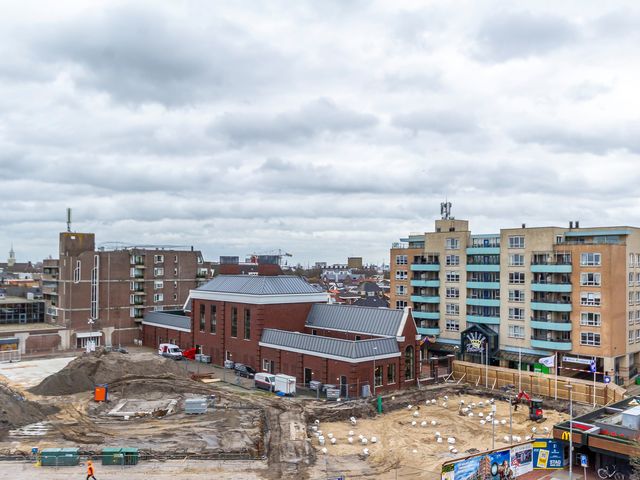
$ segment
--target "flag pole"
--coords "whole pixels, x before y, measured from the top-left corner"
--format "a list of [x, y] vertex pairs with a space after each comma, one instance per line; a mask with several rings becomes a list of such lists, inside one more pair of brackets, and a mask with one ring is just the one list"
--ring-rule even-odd
[[557, 400], [557, 396], [558, 390], [557, 392], [558, 386], [558, 353], [556, 350], [555, 355], [554, 363], [555, 377], [555, 400]]

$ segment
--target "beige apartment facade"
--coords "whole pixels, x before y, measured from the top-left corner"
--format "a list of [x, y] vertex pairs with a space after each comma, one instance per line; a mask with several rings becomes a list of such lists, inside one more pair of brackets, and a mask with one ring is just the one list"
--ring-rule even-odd
[[569, 227], [526, 227], [503, 229], [500, 233], [479, 235], [470, 232], [467, 221], [445, 218], [435, 221], [435, 231], [412, 235], [391, 249], [391, 266], [397, 270], [396, 256], [406, 254], [408, 264], [401, 266], [409, 278], [401, 280], [391, 271], [391, 307], [410, 306], [420, 334], [427, 337], [422, 353], [424, 358], [454, 353], [468, 360], [515, 368], [533, 369], [542, 357], [557, 356], [559, 369], [562, 375], [592, 377], [590, 362], [595, 362], [597, 380], [625, 382], [636, 375], [640, 362], [640, 229], [632, 227], [579, 228], [579, 222], [571, 222]]

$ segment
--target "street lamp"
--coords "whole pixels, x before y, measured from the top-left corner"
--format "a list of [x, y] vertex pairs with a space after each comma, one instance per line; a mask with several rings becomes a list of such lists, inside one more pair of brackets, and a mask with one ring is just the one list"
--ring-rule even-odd
[[569, 426], [569, 480], [573, 480], [572, 472], [573, 460], [573, 435], [572, 437], [573, 430], [572, 426], [573, 422], [572, 396], [572, 391], [573, 387], [572, 384], [567, 384], [566, 388], [569, 390], [570, 413]]

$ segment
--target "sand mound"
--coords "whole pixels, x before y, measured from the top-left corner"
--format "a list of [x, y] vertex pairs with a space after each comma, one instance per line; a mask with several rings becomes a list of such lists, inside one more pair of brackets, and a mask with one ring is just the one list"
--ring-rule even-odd
[[18, 427], [40, 421], [50, 413], [52, 413], [55, 409], [51, 407], [43, 407], [37, 403], [26, 400], [21, 394], [5, 385], [0, 383], [0, 430]]
[[125, 354], [114, 352], [99, 351], [93, 354], [86, 354], [75, 359], [60, 371], [46, 378], [38, 385], [28, 391], [38, 395], [56, 396], [72, 394], [93, 389], [95, 384], [106, 384], [124, 380], [128, 377], [138, 378], [160, 376], [173, 376], [183, 378], [189, 376], [185, 368], [181, 363], [149, 353]]

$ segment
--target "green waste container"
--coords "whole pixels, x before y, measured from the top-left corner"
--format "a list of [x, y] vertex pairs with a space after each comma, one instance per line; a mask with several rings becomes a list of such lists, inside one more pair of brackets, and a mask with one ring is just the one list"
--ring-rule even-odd
[[638, 385], [640, 385], [640, 375], [638, 376], [636, 376], [635, 380], [635, 384]]
[[79, 448], [51, 448], [49, 449], [43, 449], [40, 454], [41, 464], [43, 466], [75, 466], [79, 464]]
[[111, 447], [102, 449], [102, 465], [136, 465], [139, 460], [139, 451], [137, 448], [117, 447]]

